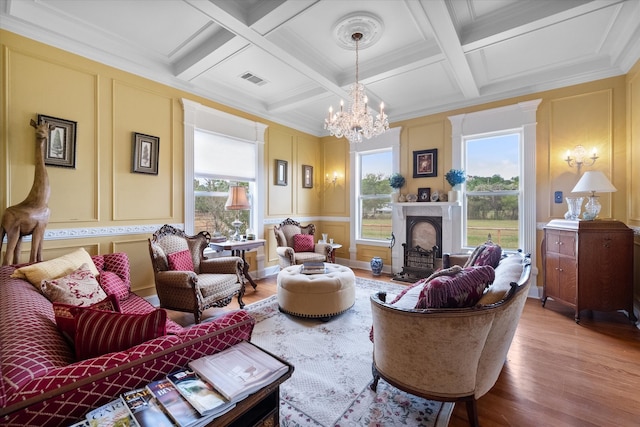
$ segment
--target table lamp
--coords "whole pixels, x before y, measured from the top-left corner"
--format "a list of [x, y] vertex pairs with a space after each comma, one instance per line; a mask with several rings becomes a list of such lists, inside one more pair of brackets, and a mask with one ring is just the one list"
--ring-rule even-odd
[[[229, 193], [228, 198], [225, 204], [225, 210], [235, 210], [237, 211], [250, 209], [250, 205], [247, 196], [245, 187], [237, 185], [229, 187]], [[239, 228], [243, 223], [239, 219], [239, 212], [236, 213], [236, 219], [231, 223], [235, 228], [235, 232], [231, 239], [232, 240], [237, 241], [241, 240]]]
[[573, 193], [582, 192], [591, 192], [589, 199], [585, 206], [585, 211], [582, 217], [586, 220], [595, 220], [601, 209], [601, 205], [595, 193], [598, 192], [603, 192], [608, 193], [617, 191], [617, 190], [606, 177], [602, 171], [589, 171], [584, 173], [572, 191]]

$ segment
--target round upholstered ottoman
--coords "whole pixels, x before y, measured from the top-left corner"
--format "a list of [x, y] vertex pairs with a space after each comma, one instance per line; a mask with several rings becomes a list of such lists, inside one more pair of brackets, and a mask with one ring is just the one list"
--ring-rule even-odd
[[279, 305], [281, 311], [296, 316], [314, 318], [328, 318], [342, 313], [352, 307], [355, 301], [355, 276], [352, 270], [347, 267], [336, 264], [325, 263], [326, 273], [314, 274], [302, 274], [300, 265], [286, 267], [279, 272], [277, 278], [277, 294]]

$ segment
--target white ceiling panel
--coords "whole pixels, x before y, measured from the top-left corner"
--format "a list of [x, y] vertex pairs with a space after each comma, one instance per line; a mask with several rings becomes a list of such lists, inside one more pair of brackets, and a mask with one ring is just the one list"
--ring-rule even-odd
[[[0, 0], [0, 28], [4, 29], [215, 101], [314, 135], [326, 135], [322, 124], [330, 104], [336, 107], [355, 77], [355, 52], [339, 43], [333, 31], [339, 22], [349, 22], [344, 33], [356, 31], [362, 23], [377, 17], [381, 25], [375, 27], [376, 42], [359, 51], [359, 78], [366, 85], [372, 107], [383, 101], [391, 123], [428, 114], [627, 73], [640, 57], [640, 1], [634, 0], [316, 0]], [[259, 87], [238, 77], [248, 71], [268, 82]]]

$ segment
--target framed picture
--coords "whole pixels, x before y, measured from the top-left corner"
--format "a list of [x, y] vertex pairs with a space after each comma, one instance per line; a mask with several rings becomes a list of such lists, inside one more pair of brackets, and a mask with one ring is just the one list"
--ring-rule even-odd
[[44, 121], [54, 126], [49, 132], [49, 136], [46, 143], [44, 161], [45, 165], [75, 168], [76, 152], [76, 132], [77, 122], [56, 118], [49, 116], [38, 114], [38, 123]]
[[313, 188], [313, 167], [309, 165], [302, 165], [303, 182], [302, 185], [303, 188]]
[[275, 185], [283, 186], [287, 186], [287, 175], [288, 165], [287, 161], [283, 160], [276, 159], [275, 180]]
[[414, 163], [413, 176], [414, 178], [429, 177], [437, 177], [437, 149], [431, 149], [427, 150], [413, 151]]
[[133, 132], [133, 159], [132, 172], [139, 173], [151, 174], [158, 175], [158, 170], [159, 142], [159, 137], [156, 137], [144, 134]]
[[431, 189], [432, 188], [429, 187], [425, 188], [419, 188], [418, 191], [418, 202], [427, 202], [431, 201]]

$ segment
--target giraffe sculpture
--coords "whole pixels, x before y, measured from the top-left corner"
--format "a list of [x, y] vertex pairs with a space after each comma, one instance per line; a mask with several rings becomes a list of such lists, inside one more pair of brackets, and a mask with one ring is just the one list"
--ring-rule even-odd
[[41, 256], [44, 234], [50, 215], [48, 204], [50, 193], [49, 181], [44, 161], [44, 152], [49, 133], [56, 127], [43, 121], [38, 124], [32, 119], [29, 124], [36, 129], [36, 152], [34, 180], [31, 190], [25, 199], [18, 204], [8, 207], [3, 214], [0, 224], [0, 249], [6, 233], [7, 239], [7, 247], [3, 258], [2, 265], [15, 264], [19, 262], [20, 248], [23, 236], [32, 235], [30, 258], [30, 262], [43, 261]]

